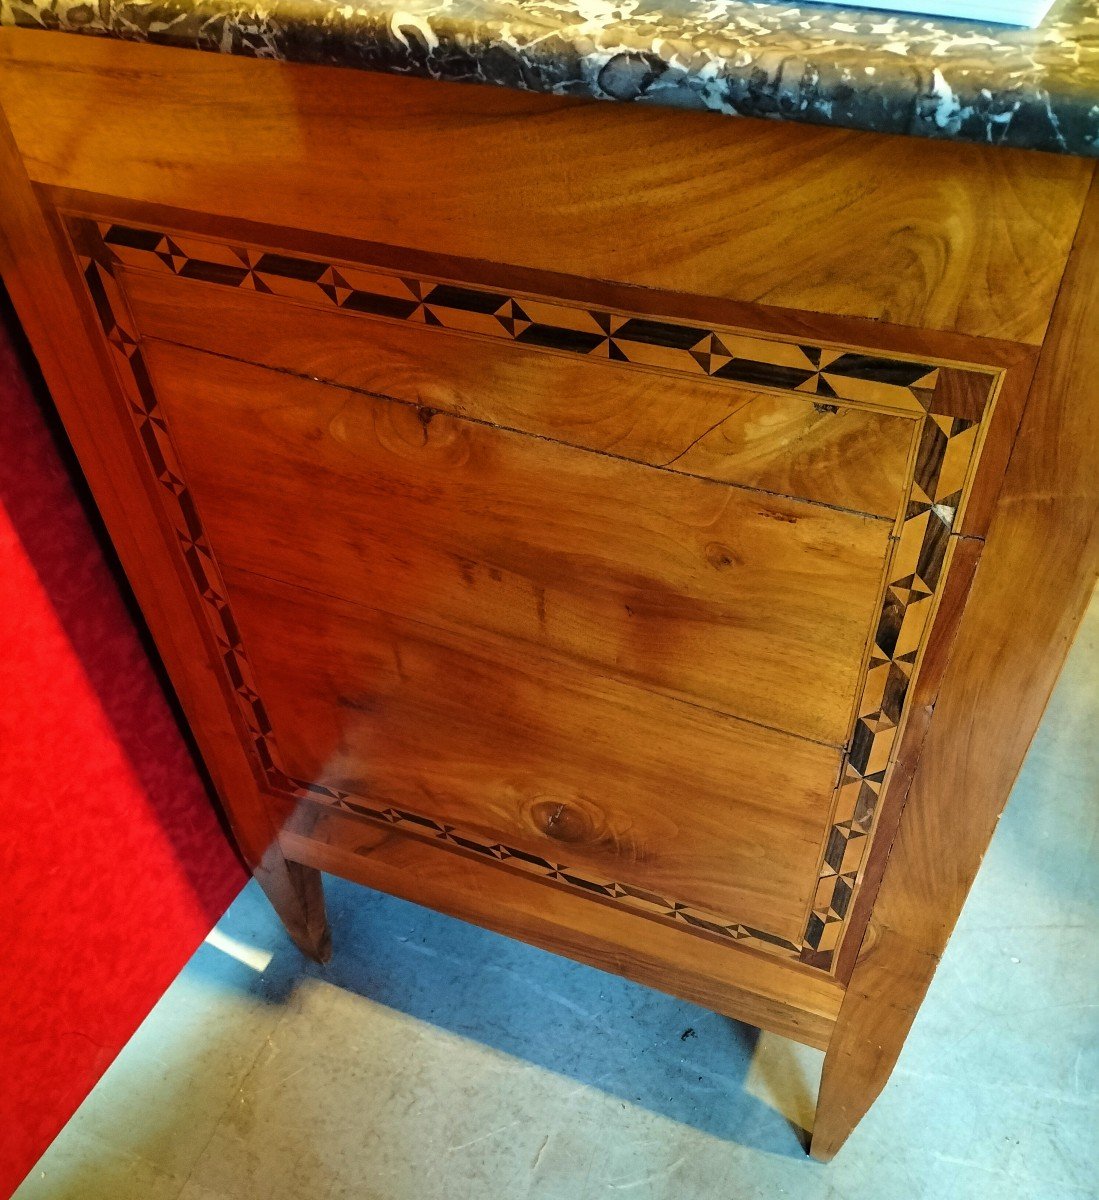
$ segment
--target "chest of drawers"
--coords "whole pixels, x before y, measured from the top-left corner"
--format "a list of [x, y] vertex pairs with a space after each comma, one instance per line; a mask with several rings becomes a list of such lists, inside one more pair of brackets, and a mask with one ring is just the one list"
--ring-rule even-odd
[[1097, 237], [1090, 164], [1071, 159], [608, 108], [491, 91], [2, 32], [0, 102], [8, 122], [0, 262], [245, 855], [301, 949], [321, 959], [331, 952], [318, 872], [332, 871], [628, 976], [828, 1050], [813, 1152], [830, 1157], [884, 1083], [934, 969], [1053, 681], [1095, 572], [1099, 399], [1096, 395]]

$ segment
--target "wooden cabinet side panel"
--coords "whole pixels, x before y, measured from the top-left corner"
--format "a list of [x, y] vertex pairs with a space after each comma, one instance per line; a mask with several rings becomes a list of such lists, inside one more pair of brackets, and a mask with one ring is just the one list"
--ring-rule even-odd
[[262, 62], [163, 47], [0, 30], [0, 98], [36, 182], [406, 247], [734, 300], [1036, 343], [1044, 333], [1092, 166], [1081, 160], [982, 147], [573, 100], [321, 67]]
[[1043, 349], [987, 542], [886, 866], [866, 937], [852, 975], [825, 1066], [813, 1143], [813, 1155], [826, 1160], [836, 1152], [887, 1080], [953, 928], [1051, 692], [1099, 572], [1099, 354], [1094, 334], [1099, 325], [1099, 188], [1091, 188], [1046, 344]]
[[[1094, 481], [1073, 476], [1078, 466], [1059, 461], [1054, 423], [1064, 421], [1066, 438], [1076, 434], [1077, 452], [1095, 454], [1094, 410], [1090, 417], [1058, 408], [1057, 390], [1075, 392], [1079, 406], [1095, 408], [1091, 382], [1056, 353], [1056, 345], [1070, 343], [1072, 326], [1084, 331], [1084, 316], [1094, 324], [1094, 308], [1083, 315], [1059, 316], [1035, 391], [1043, 418], [1029, 415], [1024, 438], [1031, 445], [1016, 462], [994, 534], [995, 566], [983, 565], [977, 592], [979, 604], [1000, 615], [990, 625], [1006, 646], [1020, 636], [1016, 598], [1022, 578], [1031, 594], [1050, 598], [1048, 607], [1024, 630], [1041, 650], [1030, 668], [1020, 669], [1021, 657], [1008, 655], [1006, 667], [991, 661], [989, 650], [972, 620], [965, 623], [954, 667], [932, 724], [928, 745], [932, 765], [921, 765], [904, 820], [894, 854], [908, 864], [903, 871], [892, 864], [887, 872], [878, 911], [883, 930], [876, 942], [872, 936], [855, 973], [856, 991], [835, 1046], [851, 1059], [859, 1056], [872, 1030], [893, 1011], [902, 1036], [938, 953], [933, 947], [946, 938], [985, 844], [997, 793], [1002, 801], [1017, 766], [1041, 708], [1028, 702], [1023, 721], [1016, 718], [1007, 755], [996, 741], [988, 712], [1016, 711], [1020, 686], [1028, 683], [1043, 703], [1072, 629], [1080, 561], [1088, 570], [1094, 559]], [[954, 214], [977, 229], [981, 224], [972, 206], [979, 191], [1012, 193], [1007, 212], [986, 222], [1019, 255], [1035, 254], [1029, 265], [993, 259], [987, 244], [962, 244], [941, 256], [953, 264], [950, 269], [934, 267], [936, 255], [927, 251], [926, 262], [932, 264], [926, 288], [911, 284], [922, 272], [905, 268], [885, 252], [866, 255], [866, 262], [840, 272], [840, 249], [847, 257], [855, 229], [845, 219], [823, 238], [828, 212], [798, 200], [811, 219], [797, 221], [798, 204], [767, 210], [774, 193], [761, 194], [759, 203], [780, 225], [805, 231], [806, 247], [801, 259], [787, 244], [779, 255], [716, 252], [715, 247], [734, 244], [742, 232], [721, 224], [729, 207], [727, 179], [749, 160], [783, 153], [784, 143], [768, 141], [773, 132], [764, 126], [733, 136], [721, 152], [729, 157], [708, 183], [671, 176], [637, 214], [636, 227], [653, 229], [651, 213], [677, 209], [710, 212], [713, 216], [699, 241], [670, 249], [654, 236], [623, 266], [620, 206], [613, 206], [613, 219], [598, 207], [587, 183], [569, 173], [584, 156], [558, 161], [559, 174], [538, 185], [572, 197], [584, 219], [575, 227], [550, 213], [539, 214], [543, 223], [521, 228], [509, 256], [519, 265], [590, 272], [593, 268], [628, 283], [686, 288], [706, 294], [864, 316], [886, 316], [897, 323], [1039, 341], [1068, 246], [1068, 230], [1091, 165], [1072, 163], [1043, 177], [1019, 167], [1018, 189], [1007, 185], [1015, 170], [1001, 165], [1017, 157], [973, 159], [971, 173], [956, 169], [946, 193], [939, 191], [937, 199], [954, 197]], [[248, 143], [247, 127], [262, 132], [257, 114], [270, 85], [287, 104], [282, 111], [301, 115], [300, 133], [321, 120], [332, 121], [329, 100], [359, 88], [410, 89], [418, 99], [402, 121], [439, 116], [435, 94], [410, 81], [372, 81], [343, 72], [325, 97], [318, 88], [324, 72], [317, 67], [316, 86], [291, 69], [216, 60], [201, 55], [171, 56], [158, 86], [157, 71], [120, 72], [111, 79], [131, 105], [148, 102], [150, 78], [169, 107], [136, 122], [132, 106], [125, 117], [112, 114], [111, 105], [90, 106], [95, 97], [104, 93], [104, 81], [123, 60], [109, 58], [121, 49], [88, 49], [94, 66], [69, 65], [80, 85], [70, 90], [43, 82], [42, 74], [31, 87], [31, 66], [39, 52], [24, 55], [24, 43], [6, 34], [0, 41], [0, 54], [12, 68], [0, 83], [0, 99], [10, 98], [35, 177], [60, 186], [98, 189], [143, 199], [148, 190], [156, 203], [201, 207], [206, 178], [198, 168], [202, 151], [211, 148], [224, 169], [210, 195], [229, 214], [256, 220], [295, 221], [309, 228], [309, 206], [324, 214], [325, 230], [344, 236], [388, 239], [399, 243], [408, 228], [405, 218], [408, 193], [397, 186], [373, 196], [372, 205], [362, 204], [362, 178], [347, 178], [341, 186], [309, 175], [301, 187], [301, 162], [273, 152], [287, 130], [276, 120], [253, 157], [239, 164], [232, 155]], [[242, 830], [249, 857], [260, 860], [272, 834], [266, 813], [240, 750], [238, 737], [208, 665], [209, 650], [199, 632], [166, 543], [117, 418], [117, 400], [94, 336], [84, 327], [71, 290], [79, 284], [50, 245], [46, 228], [11, 143], [3, 147], [0, 193], [6, 204], [5, 227], [0, 234], [0, 261], [80, 455], [137, 591], [223, 794], [229, 795]], [[463, 114], [483, 146], [495, 146], [494, 127], [515, 120], [538, 122], [548, 140], [556, 136], [578, 148], [595, 135], [622, 140], [621, 121], [655, 121], [653, 115], [634, 116], [617, 109], [605, 116], [567, 103], [546, 110], [544, 98], [527, 110], [529, 98], [478, 92]], [[426, 251], [481, 254], [506, 223], [486, 200], [488, 184], [466, 171], [460, 223], [431, 205], [411, 241]], [[183, 105], [187, 82], [197, 82], [207, 115], [219, 112], [218, 88], [227, 84], [240, 119], [231, 138], [223, 132], [204, 145], [194, 136], [186, 157], [171, 156], [157, 164], [152, 157], [164, 147], [161, 117], [171, 117], [171, 104]], [[993, 799], [961, 830], [949, 825], [961, 816], [940, 811], [947, 782], [962, 778], [978, 759], [989, 776], [982, 781]], [[829, 156], [848, 154], [884, 179], [883, 160], [860, 140], [848, 146], [851, 135], [838, 135], [840, 140], [797, 145], [826, 167]], [[917, 912], [910, 899], [928, 885], [928, 874], [944, 868], [921, 847], [922, 838], [938, 847], [957, 844], [934, 891], [939, 897], [931, 913]], [[287, 217], [284, 206], [241, 208], [236, 196], [279, 197], [289, 191], [303, 199], [302, 212]], [[916, 203], [920, 173], [939, 149], [911, 150], [908, 196]], [[828, 1133], [829, 1087], [827, 1078], [819, 1147], [823, 1154], [837, 1135]], [[141, 131], [107, 152], [115, 120]], [[298, 150], [321, 156], [337, 150], [302, 136]], [[241, 84], [240, 70], [253, 71], [260, 98], [256, 101]], [[39, 65], [46, 74], [56, 70], [54, 51], [43, 49]], [[405, 163], [392, 161], [387, 179], [403, 184]], [[1080, 244], [1089, 270], [1095, 271], [1097, 252]], [[884, 229], [881, 245], [897, 245], [898, 229]], [[959, 264], [976, 274], [964, 282], [950, 273]], [[933, 217], [923, 226], [929, 244], [937, 244]], [[349, 215], [338, 229], [328, 219], [335, 209]], [[192, 126], [193, 110], [180, 128], [211, 134], [204, 126]], [[81, 112], [112, 116], [81, 125]], [[904, 253], [919, 259], [925, 255], [916, 243], [909, 243]], [[714, 179], [723, 180], [720, 199], [708, 194]], [[661, 126], [652, 130], [669, 147], [671, 135]], [[386, 139], [395, 140], [395, 125], [382, 123]], [[865, 208], [854, 205], [854, 220], [864, 222]], [[889, 998], [894, 983], [903, 998], [895, 1003]], [[45, 111], [34, 114], [44, 95], [50, 100]], [[474, 218], [479, 207], [489, 214], [479, 225]], [[941, 163], [949, 165], [954, 148], [947, 148]], [[858, 1069], [873, 1074], [865, 1056]], [[182, 84], [169, 86], [169, 77], [179, 74]], [[1078, 268], [1072, 287], [1083, 288]], [[842, 273], [845, 283], [825, 285]], [[167, 54], [146, 46], [139, 53]], [[265, 178], [266, 187], [255, 188], [255, 178]], [[789, 272], [789, 262], [799, 262], [799, 272]], [[780, 257], [786, 274], [779, 275], [776, 264]], [[591, 258], [599, 246], [606, 259]], [[457, 131], [449, 140], [459, 142], [464, 133]], [[821, 253], [811, 253], [810, 236]], [[880, 278], [866, 272], [882, 267]], [[1040, 214], [1031, 220], [1019, 210]], [[952, 713], [954, 726], [941, 714]], [[1067, 528], [1065, 537], [1050, 535]], [[1051, 474], [1061, 481], [1050, 487]], [[858, 241], [866, 244], [865, 228]], [[899, 936], [902, 944], [889, 950]], [[693, 156], [677, 151], [688, 162]]]
[[[706, 334], [707, 310], [699, 311], [704, 339], [733, 337], [745, 356], [734, 361], [737, 379], [792, 362], [790, 356], [820, 355], [821, 371], [798, 372], [797, 396], [816, 394], [921, 414], [911, 496], [906, 503], [865, 676], [851, 748], [837, 791], [830, 830], [800, 959], [827, 971], [841, 938], [874, 824], [878, 794], [893, 792], [888, 765], [909, 704], [906, 699], [914, 667], [920, 671], [920, 694], [929, 682], [918, 660], [940, 661], [938, 652], [923, 655], [924, 633], [938, 628], [936, 595], [959, 537], [946, 535], [960, 513], [965, 524], [968, 469], [985, 433], [1004, 427], [996, 413], [1014, 418], [1015, 404], [992, 404], [997, 380], [1016, 379], [1028, 361], [1007, 355], [1008, 376], [990, 369], [984, 342], [969, 342], [977, 362], [954, 359], [933, 367], [924, 358], [912, 359], [906, 341], [892, 343], [903, 358], [889, 362], [841, 332], [843, 349], [785, 342], [758, 311], [749, 327]], [[198, 536], [207, 550], [193, 561], [199, 593], [218, 602], [202, 607], [216, 634], [235, 645], [234, 661], [246, 677], [254, 673], [225, 601], [211, 547], [197, 517], [166, 410], [148, 372], [156, 345], [140, 345], [132, 314], [124, 303], [116, 316], [110, 297], [119, 295], [120, 265], [199, 279], [232, 289], [243, 287], [293, 299], [297, 304], [322, 303], [330, 311], [335, 298], [325, 290], [346, 273], [368, 286], [355, 300], [374, 309], [394, 278], [377, 278], [350, 247], [339, 265], [270, 253], [264, 246], [281, 246], [286, 230], [256, 243], [193, 240], [186, 223], [169, 233], [155, 227], [156, 214], [134, 211], [121, 226], [109, 217], [114, 201], [90, 196], [68, 222], [92, 291], [103, 296], [98, 306], [116, 358], [124, 361], [136, 423], [162, 501], [173, 511], [172, 524], [187, 544]], [[416, 292], [442, 325], [461, 325], [489, 299], [495, 311], [511, 294], [443, 285]], [[684, 370], [695, 380], [701, 365], [681, 347], [683, 327], [645, 317], [643, 347], [656, 335], [669, 347], [660, 354], [665, 371]], [[242, 714], [265, 773], [280, 757], [270, 744], [269, 717], [250, 699]], [[551, 290], [552, 329], [573, 329], [602, 315], [571, 307]], [[632, 334], [643, 331], [624, 327], [599, 346], [616, 352], [623, 370], [639, 370]], [[397, 280], [398, 297], [421, 285], [407, 278], [408, 267]], [[268, 781], [281, 795], [285, 790], [285, 769], [279, 768]], [[727, 930], [736, 940], [756, 934], [737, 925]], [[731, 364], [711, 360], [708, 368], [728, 374]], [[641, 352], [645, 371], [653, 368], [651, 348]], [[767, 944], [783, 954], [797, 947], [772, 941]], [[418, 445], [424, 433], [417, 419], [412, 426]], [[461, 263], [449, 279], [465, 280]], [[296, 506], [306, 512], [314, 502], [307, 497]], [[91, 210], [102, 218], [94, 222], [79, 214]], [[214, 479], [234, 469], [224, 462]], [[693, 346], [701, 331], [687, 328]], [[569, 352], [591, 353], [590, 343]], [[253, 469], [252, 475], [265, 475], [266, 465]], [[312, 245], [295, 247], [309, 255]]]

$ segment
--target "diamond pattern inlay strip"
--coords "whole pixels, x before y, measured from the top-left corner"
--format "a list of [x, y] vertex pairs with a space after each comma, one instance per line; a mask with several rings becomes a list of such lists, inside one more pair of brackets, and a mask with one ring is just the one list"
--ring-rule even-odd
[[[996, 377], [988, 371], [961, 372], [978, 383], [967, 389], [940, 387], [940, 367], [861, 350], [814, 346], [750, 331], [708, 329], [682, 322], [623, 314], [447, 282], [72, 216], [67, 223], [92, 302], [117, 360], [143, 453], [166, 498], [181, 554], [198, 593], [263, 782], [277, 793], [313, 798], [362, 819], [385, 824], [564, 887], [578, 889], [706, 937], [744, 944], [828, 971], [839, 944], [905, 713], [905, 704], [945, 570], [950, 531], [962, 500]], [[738, 386], [764, 386], [849, 404], [871, 404], [912, 416], [921, 422], [915, 465], [836, 794], [813, 902], [800, 945], [698, 908], [471, 834], [431, 818], [289, 776], [281, 767], [277, 745], [227, 599], [227, 593], [146, 371], [140, 344], [114, 274], [120, 266], [169, 273], [190, 279], [368, 315], [376, 319], [406, 321], [639, 367], [710, 378]], [[965, 413], [950, 411], [958, 391], [967, 396]], [[982, 416], [973, 410], [974, 387], [984, 398]]]
[[98, 237], [103, 265], [152, 271], [385, 319], [417, 323], [531, 346], [755, 386], [772, 387], [824, 398], [883, 405], [917, 416], [926, 410], [925, 393], [935, 386], [935, 366], [868, 352], [812, 346], [746, 331], [709, 329], [683, 322], [591, 309], [562, 302], [341, 263], [337, 264], [187, 236], [114, 224], [88, 222], [88, 235]]

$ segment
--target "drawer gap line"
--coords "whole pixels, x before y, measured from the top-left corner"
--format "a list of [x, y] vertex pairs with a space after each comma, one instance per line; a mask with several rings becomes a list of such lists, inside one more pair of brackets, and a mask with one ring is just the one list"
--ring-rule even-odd
[[[636, 467], [664, 472], [720, 488], [729, 488], [756, 495], [790, 501], [863, 519], [893, 525], [896, 517], [870, 513], [825, 501], [816, 500], [733, 481], [725, 481], [675, 468], [668, 464], [650, 463], [608, 451], [564, 441], [542, 434], [443, 409], [434, 410], [454, 419], [490, 429], [543, 442], [581, 453], [599, 456]], [[143, 334], [143, 341], [175, 346], [220, 359], [335, 388], [382, 402], [396, 404], [415, 410], [428, 409], [430, 405], [421, 405], [386, 394], [279, 366], [272, 366], [188, 343]], [[735, 407], [718, 422], [670, 461], [674, 462], [737, 411]]]

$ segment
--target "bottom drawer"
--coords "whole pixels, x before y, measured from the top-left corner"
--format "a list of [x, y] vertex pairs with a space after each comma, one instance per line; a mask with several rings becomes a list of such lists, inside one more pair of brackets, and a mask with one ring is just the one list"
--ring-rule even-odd
[[426, 838], [458, 839], [468, 850], [576, 889], [615, 897], [636, 910], [677, 906], [701, 928], [743, 925], [796, 944], [805, 925], [840, 761], [840, 751], [729, 717], [546, 657], [502, 638], [450, 632], [228, 568], [224, 577], [271, 731], [267, 741], [292, 787]]

